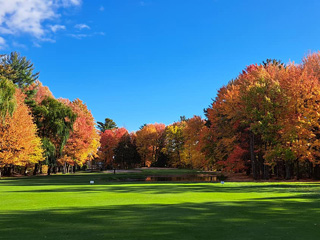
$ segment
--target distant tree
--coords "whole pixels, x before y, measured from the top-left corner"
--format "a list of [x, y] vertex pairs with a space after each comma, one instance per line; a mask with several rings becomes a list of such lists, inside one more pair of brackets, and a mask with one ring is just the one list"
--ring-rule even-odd
[[285, 68], [286, 66], [285, 64], [280, 61], [282, 60], [270, 59], [266, 59], [266, 61], [263, 61], [262, 65], [265, 67], [268, 67], [266, 66], [270, 65], [276, 66], [280, 68]]
[[180, 122], [172, 124], [166, 127], [165, 132], [165, 146], [162, 151], [168, 155], [170, 160], [170, 164], [175, 167], [181, 166], [182, 162], [184, 149], [185, 145], [185, 138], [183, 132], [183, 131], [185, 127], [185, 122]]
[[138, 131], [136, 133], [137, 139], [136, 137], [137, 147], [138, 151], [142, 159], [144, 166], [150, 166], [155, 163], [158, 162], [163, 146], [164, 148], [165, 129], [165, 125], [156, 123], [154, 124], [148, 124]]
[[136, 146], [132, 140], [130, 135], [126, 132], [121, 138], [117, 146], [114, 150], [114, 160], [116, 164], [122, 166], [120, 167], [126, 169], [134, 167], [140, 163], [141, 161], [139, 154], [137, 150]]
[[181, 116], [180, 117], [180, 122], [187, 121], [188, 120], [185, 115]]
[[115, 122], [111, 119], [110, 118], [106, 118], [104, 123], [102, 122], [97, 122], [97, 126], [100, 131], [103, 132], [106, 130], [114, 129], [118, 127], [117, 126]]
[[206, 126], [205, 125], [205, 121], [200, 118], [202, 117], [198, 116], [194, 116], [194, 117], [187, 120], [184, 129], [183, 127], [184, 145], [183, 154], [184, 158], [182, 160], [185, 166], [197, 169], [201, 169], [205, 168], [208, 164], [206, 160], [204, 155], [201, 150], [201, 141], [203, 137]]
[[116, 128], [114, 129], [108, 129], [103, 132], [101, 132], [100, 136], [100, 140], [99, 157], [100, 161], [104, 163], [106, 167], [116, 167], [114, 160], [114, 155], [115, 155], [114, 151], [120, 141], [120, 140], [124, 135], [128, 134], [128, 131], [124, 128]]

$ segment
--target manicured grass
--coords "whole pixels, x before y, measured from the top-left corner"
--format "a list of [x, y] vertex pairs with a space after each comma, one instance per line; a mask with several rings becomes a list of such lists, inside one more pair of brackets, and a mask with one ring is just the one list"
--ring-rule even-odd
[[[137, 239], [141, 240], [172, 239], [277, 239], [320, 239], [320, 183], [231, 183], [227, 182], [223, 185], [219, 183], [181, 183], [109, 182], [111, 175], [95, 173], [87, 174], [63, 175], [46, 177], [12, 178], [0, 180], [0, 239], [93, 239]], [[95, 185], [88, 185], [90, 180], [95, 180]], [[127, 174], [128, 178], [133, 174]]]

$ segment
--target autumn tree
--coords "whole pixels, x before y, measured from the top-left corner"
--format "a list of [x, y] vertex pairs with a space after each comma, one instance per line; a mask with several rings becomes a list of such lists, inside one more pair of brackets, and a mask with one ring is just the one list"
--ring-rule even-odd
[[41, 82], [38, 80], [37, 80], [34, 82], [26, 88], [28, 92], [29, 91], [34, 91], [35, 93], [34, 97], [33, 95], [33, 99], [35, 102], [35, 104], [39, 104], [47, 97], [54, 98], [53, 94], [47, 86], [43, 86], [42, 82]]
[[93, 117], [91, 113], [86, 106], [81, 100], [77, 99], [71, 102], [66, 100], [66, 105], [69, 106], [76, 115], [76, 119], [73, 125], [72, 131], [63, 151], [63, 155], [69, 156], [72, 160], [71, 164], [74, 166], [78, 165], [82, 166], [88, 160], [90, 160], [97, 156], [97, 153], [100, 141], [100, 137], [97, 132], [95, 128], [95, 122]]
[[170, 160], [170, 165], [171, 165], [175, 167], [183, 166], [182, 163], [182, 159], [184, 158], [183, 154], [185, 145], [185, 137], [183, 133], [183, 131], [185, 127], [185, 121], [181, 121], [183, 122], [178, 122], [173, 124], [166, 127], [165, 132], [165, 143], [164, 147], [162, 151], [166, 153], [168, 156]]
[[200, 116], [195, 116], [192, 118], [184, 120], [185, 122], [185, 126], [183, 129], [184, 144], [183, 155], [184, 156], [182, 160], [185, 166], [196, 169], [203, 169], [208, 167], [208, 163], [205, 157], [201, 147], [201, 141], [204, 136], [205, 122]]
[[26, 166], [31, 165], [43, 160], [44, 160], [42, 147], [41, 143], [41, 139], [37, 135], [37, 130], [36, 126], [33, 121], [30, 111], [24, 103], [25, 96], [20, 90], [16, 90], [15, 97], [17, 101], [17, 106], [16, 111], [13, 112], [12, 116], [7, 115], [4, 123], [0, 125], [0, 173], [1, 171], [1, 167], [5, 167], [9, 175], [13, 167], [14, 166]]
[[106, 167], [111, 167], [115, 168], [116, 166], [116, 161], [115, 163], [114, 158], [115, 154], [114, 151], [118, 145], [121, 139], [124, 135], [128, 134], [128, 131], [124, 128], [114, 128], [116, 129], [112, 129], [104, 130], [106, 131], [100, 133], [100, 140], [99, 157], [100, 161], [104, 163]]
[[136, 137], [137, 148], [143, 162], [143, 165], [146, 166], [150, 167], [151, 165], [156, 163], [159, 159], [161, 155], [162, 148], [164, 147], [165, 141], [165, 125], [156, 123], [154, 124], [148, 124], [146, 125], [141, 129], [136, 132], [137, 139]]

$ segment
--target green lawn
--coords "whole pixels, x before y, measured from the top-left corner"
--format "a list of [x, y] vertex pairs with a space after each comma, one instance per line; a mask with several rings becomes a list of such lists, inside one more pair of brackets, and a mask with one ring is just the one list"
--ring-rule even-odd
[[[90, 240], [99, 239], [146, 239], [150, 240], [161, 239], [273, 239], [320, 239], [320, 183], [231, 183], [227, 182], [223, 185], [219, 183], [155, 183], [133, 182], [110, 182], [111, 174], [91, 173], [93, 174], [59, 175], [47, 177], [11, 178], [0, 180], [0, 239], [17, 239], [21, 240], [34, 239], [86, 239]], [[133, 174], [122, 174], [118, 176], [124, 178]], [[88, 185], [90, 180], [95, 180], [95, 185]]]

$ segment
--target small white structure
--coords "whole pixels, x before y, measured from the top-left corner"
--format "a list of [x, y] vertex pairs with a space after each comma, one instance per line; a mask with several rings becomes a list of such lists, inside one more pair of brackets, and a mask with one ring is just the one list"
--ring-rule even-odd
[[94, 181], [90, 181], [90, 184], [94, 184]]

